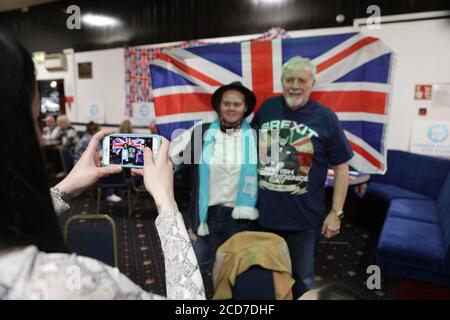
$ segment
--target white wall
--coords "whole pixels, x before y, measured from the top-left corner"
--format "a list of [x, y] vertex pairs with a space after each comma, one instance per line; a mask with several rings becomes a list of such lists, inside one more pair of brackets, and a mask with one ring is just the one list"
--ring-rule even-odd
[[[430, 84], [450, 81], [450, 19], [437, 19], [421, 21], [383, 24], [379, 30], [370, 30], [362, 26], [358, 31], [381, 39], [396, 52], [396, 62], [393, 81], [393, 93], [391, 103], [391, 116], [388, 128], [386, 144], [388, 148], [408, 150], [412, 122], [417, 119], [430, 120], [450, 120], [450, 108], [435, 109], [431, 108], [431, 101], [423, 100], [414, 100], [414, 88], [416, 84]], [[75, 62], [92, 62], [93, 70], [93, 79], [78, 79], [78, 74], [76, 69], [68, 56], [69, 69], [67, 73], [48, 73], [41, 66], [38, 70], [38, 79], [65, 78], [66, 95], [75, 94], [76, 102], [74, 108], [69, 114], [70, 120], [78, 122], [86, 122], [83, 109], [86, 105], [94, 102], [101, 103], [105, 106], [106, 117], [105, 124], [118, 124], [125, 116], [125, 81], [124, 48], [75, 53], [74, 58]], [[332, 34], [356, 31], [351, 27], [293, 31], [288, 32], [294, 37], [327, 34]], [[223, 42], [247, 39], [250, 36], [240, 36], [206, 40], [213, 42]], [[429, 115], [418, 117], [418, 107], [427, 107]]]
[[[416, 84], [432, 84], [444, 82], [450, 83], [450, 19], [437, 19], [435, 20], [382, 24], [380, 29], [369, 30], [365, 27], [361, 28], [361, 32], [381, 39], [396, 52], [396, 61], [393, 82], [393, 91], [389, 125], [387, 135], [387, 148], [392, 149], [409, 150], [409, 145], [413, 120], [427, 120], [450, 121], [450, 108], [431, 108], [431, 100], [414, 100], [414, 90]], [[418, 116], [419, 107], [427, 107], [427, 116]]]
[[125, 89], [125, 80], [124, 49], [122, 48], [115, 49], [81, 52], [75, 54], [75, 60], [76, 64], [83, 62], [92, 62], [92, 79], [79, 79], [77, 74], [78, 109], [77, 122], [86, 122], [84, 109], [93, 103], [103, 105], [105, 110], [105, 124], [119, 124], [125, 117], [125, 100], [126, 96]]

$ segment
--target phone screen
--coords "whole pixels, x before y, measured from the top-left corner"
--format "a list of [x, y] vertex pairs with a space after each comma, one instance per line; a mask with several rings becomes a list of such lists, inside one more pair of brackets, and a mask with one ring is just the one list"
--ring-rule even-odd
[[125, 165], [132, 166], [143, 166], [144, 162], [144, 148], [148, 147], [152, 149], [153, 138], [135, 137], [130, 137], [110, 136], [109, 145], [109, 164]]

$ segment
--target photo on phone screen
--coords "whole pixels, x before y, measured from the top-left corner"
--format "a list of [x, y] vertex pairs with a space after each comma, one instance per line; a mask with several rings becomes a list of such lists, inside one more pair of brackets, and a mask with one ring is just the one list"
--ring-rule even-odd
[[109, 157], [104, 162], [110, 165], [117, 165], [133, 167], [142, 167], [144, 164], [144, 148], [148, 147], [153, 150], [154, 137], [141, 137], [113, 136], [109, 136], [109, 140], [108, 151]]
[[159, 137], [154, 135], [140, 136], [136, 134], [125, 134], [123, 135], [116, 134], [105, 137], [103, 144], [103, 165], [119, 165], [127, 167], [143, 167], [144, 163], [144, 151], [145, 147], [148, 147], [156, 153], [159, 146]]
[[136, 138], [128, 137], [110, 137], [110, 155], [109, 164], [125, 165], [138, 166], [143, 166], [144, 162], [144, 148], [149, 146], [152, 150], [152, 144], [153, 138], [142, 138], [134, 137]]

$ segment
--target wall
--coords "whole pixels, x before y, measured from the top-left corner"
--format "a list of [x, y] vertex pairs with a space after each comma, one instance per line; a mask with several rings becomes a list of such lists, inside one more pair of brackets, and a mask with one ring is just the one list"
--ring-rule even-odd
[[96, 103], [104, 106], [105, 112], [105, 119], [104, 123], [111, 124], [117, 124], [125, 118], [125, 79], [124, 48], [75, 53], [75, 61], [77, 64], [83, 62], [92, 62], [92, 79], [79, 79], [77, 74], [78, 106], [77, 104], [78, 114], [76, 118], [76, 122], [86, 122], [85, 113], [85, 108], [91, 104]]
[[[431, 100], [414, 100], [414, 90], [416, 84], [430, 84], [444, 82], [450, 83], [450, 19], [438, 19], [421, 21], [383, 24], [379, 30], [370, 30], [365, 27], [360, 32], [380, 38], [396, 52], [396, 62], [393, 83], [393, 90], [390, 121], [387, 134], [387, 145], [389, 149], [409, 150], [412, 121], [417, 120], [429, 120], [450, 121], [450, 108], [431, 108]], [[418, 116], [418, 107], [427, 107], [428, 111], [427, 116]]]

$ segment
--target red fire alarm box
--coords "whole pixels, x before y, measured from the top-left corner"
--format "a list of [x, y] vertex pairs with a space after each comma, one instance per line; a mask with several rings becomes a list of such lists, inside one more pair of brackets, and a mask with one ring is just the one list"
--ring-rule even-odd
[[419, 115], [422, 116], [426, 116], [427, 114], [427, 108], [419, 108]]

